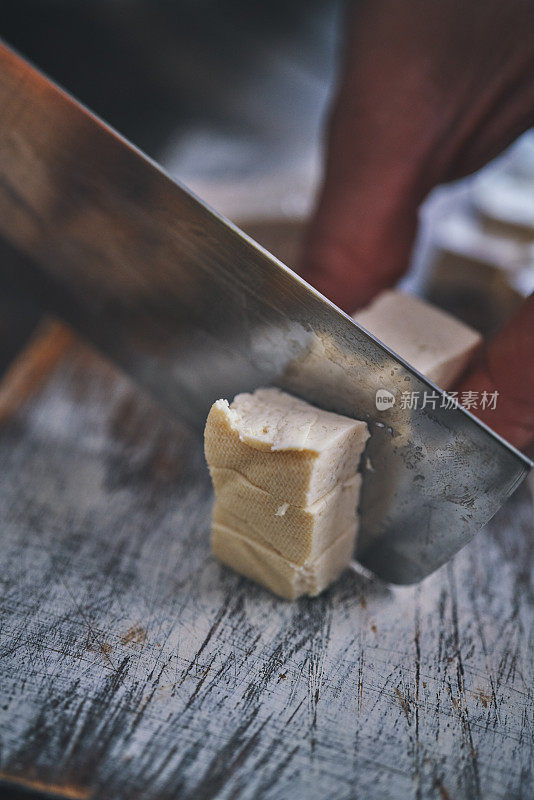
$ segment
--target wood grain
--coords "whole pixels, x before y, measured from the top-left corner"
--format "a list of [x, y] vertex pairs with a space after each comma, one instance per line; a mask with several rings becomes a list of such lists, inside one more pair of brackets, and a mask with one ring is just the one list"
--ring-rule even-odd
[[0, 384], [0, 425], [15, 414], [19, 407], [38, 390], [42, 382], [46, 380], [54, 366], [63, 356], [73, 341], [74, 335], [69, 327], [55, 319], [46, 317], [39, 323], [29, 341], [20, 354], [9, 367]]
[[319, 599], [285, 603], [214, 562], [209, 550], [210, 487], [199, 438], [168, 416], [84, 345], [71, 343], [39, 388], [5, 421], [0, 433], [0, 777], [70, 797], [127, 798], [264, 798], [268, 799], [363, 798], [372, 799], [534, 798], [533, 758], [534, 744], [534, 544], [531, 496], [523, 486], [494, 522], [448, 565], [415, 588], [389, 588], [350, 572]]

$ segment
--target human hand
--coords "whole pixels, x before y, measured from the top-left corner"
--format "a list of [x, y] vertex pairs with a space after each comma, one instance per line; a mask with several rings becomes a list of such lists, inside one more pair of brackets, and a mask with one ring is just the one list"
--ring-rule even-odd
[[[324, 184], [303, 252], [301, 275], [349, 313], [369, 302], [380, 290], [395, 283], [407, 268], [416, 230], [418, 208], [432, 187], [478, 170], [534, 123], [534, 3], [525, 0], [443, 0], [363, 0], [351, 6], [348, 18], [348, 39], [341, 82], [331, 119]], [[532, 299], [486, 352], [485, 361], [463, 380], [461, 389], [499, 388], [502, 413], [488, 411], [486, 423], [521, 448], [533, 439], [533, 420], [527, 418], [534, 394], [534, 370], [530, 369], [534, 342], [534, 307]]]

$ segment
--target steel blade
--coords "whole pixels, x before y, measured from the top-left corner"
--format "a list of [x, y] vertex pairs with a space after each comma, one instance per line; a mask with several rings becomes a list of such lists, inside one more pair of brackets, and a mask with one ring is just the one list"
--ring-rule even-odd
[[[178, 416], [200, 427], [213, 400], [272, 383], [326, 408], [368, 421], [372, 435], [366, 452], [358, 559], [388, 582], [411, 583], [434, 571], [475, 535], [516, 488], [529, 469], [530, 461], [461, 408], [444, 406], [443, 393], [233, 225], [210, 210], [129, 143], [5, 45], [0, 47], [0, 231], [38, 267], [22, 266], [28, 287], [40, 287], [44, 275], [48, 301]], [[435, 407], [410, 410], [400, 402], [403, 393], [436, 393]], [[393, 407], [380, 411], [374, 399], [381, 388], [395, 396]]]

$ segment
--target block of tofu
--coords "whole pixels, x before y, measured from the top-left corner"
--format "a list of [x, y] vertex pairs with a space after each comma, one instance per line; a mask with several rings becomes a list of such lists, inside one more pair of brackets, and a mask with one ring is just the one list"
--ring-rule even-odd
[[205, 455], [209, 466], [232, 469], [240, 473], [254, 485], [268, 492], [282, 504], [309, 506], [356, 473], [361, 455], [369, 436], [367, 425], [363, 422], [322, 410], [277, 389], [258, 389], [252, 394], [238, 394], [230, 406], [226, 400], [218, 400], [211, 408], [205, 428]]
[[335, 580], [347, 566], [353, 556], [356, 532], [352, 529], [342, 534], [318, 557], [300, 566], [284, 558], [273, 549], [236, 531], [233, 516], [229, 513], [225, 520], [212, 524], [212, 548], [215, 555], [220, 561], [243, 575], [261, 584], [284, 599], [293, 600], [304, 595], [317, 596]]
[[412, 295], [392, 290], [383, 292], [369, 306], [354, 314], [354, 319], [424, 375], [445, 390], [451, 387], [460, 376], [482, 341], [480, 334], [447, 313]]
[[362, 476], [357, 475], [332, 490], [309, 506], [298, 506], [280, 502], [269, 493], [253, 485], [239, 473], [231, 469], [212, 467], [210, 470], [216, 497], [216, 502], [213, 511], [213, 523], [224, 523], [228, 512], [232, 513], [238, 533], [271, 547], [285, 558], [300, 565], [319, 556], [326, 549], [345, 531], [357, 528], [357, 509]]

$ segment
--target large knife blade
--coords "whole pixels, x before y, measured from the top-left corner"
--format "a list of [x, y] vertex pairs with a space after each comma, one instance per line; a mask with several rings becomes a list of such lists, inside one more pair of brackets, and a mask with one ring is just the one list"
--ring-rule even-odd
[[[183, 420], [201, 426], [213, 400], [272, 383], [328, 409], [366, 420], [372, 434], [367, 450], [361, 509], [360, 561], [388, 582], [411, 583], [434, 571], [473, 537], [515, 489], [531, 467], [529, 460], [460, 407], [451, 406], [442, 392], [232, 224], [218, 216], [162, 171], [157, 165], [5, 45], [0, 45], [0, 230], [6, 239], [31, 258], [48, 282], [52, 305]], [[399, 398], [408, 391], [437, 397], [422, 409], [404, 408]], [[377, 410], [376, 393], [385, 388], [396, 400], [390, 408]]]

